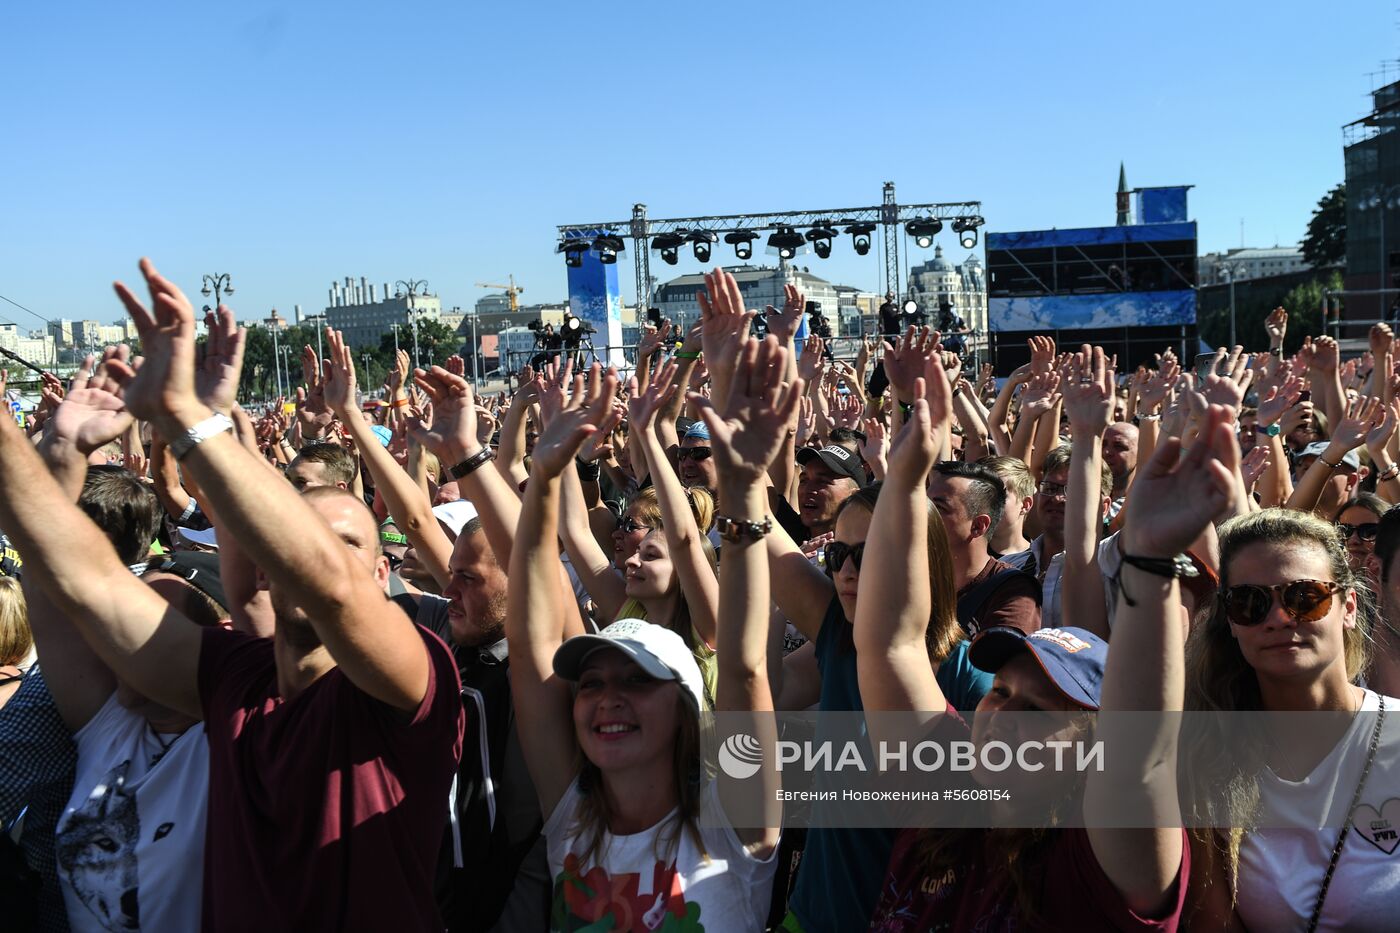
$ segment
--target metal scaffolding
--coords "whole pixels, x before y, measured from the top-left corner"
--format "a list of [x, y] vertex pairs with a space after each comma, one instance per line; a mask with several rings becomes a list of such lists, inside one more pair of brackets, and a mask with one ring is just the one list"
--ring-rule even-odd
[[840, 234], [848, 227], [862, 225], [883, 229], [885, 269], [883, 285], [885, 291], [901, 295], [898, 247], [901, 224], [928, 220], [949, 221], [963, 218], [976, 227], [983, 223], [980, 201], [943, 202], [901, 205], [896, 202], [894, 182], [886, 182], [883, 187], [882, 203], [873, 206], [657, 219], [648, 218], [645, 204], [635, 203], [630, 220], [593, 223], [560, 225], [558, 229], [561, 242], [607, 236], [632, 240], [637, 306], [640, 314], [651, 302], [650, 250], [654, 238], [668, 234], [686, 237], [710, 234], [713, 242], [724, 234], [753, 233], [789, 228], [799, 231], [815, 228], [828, 228]]

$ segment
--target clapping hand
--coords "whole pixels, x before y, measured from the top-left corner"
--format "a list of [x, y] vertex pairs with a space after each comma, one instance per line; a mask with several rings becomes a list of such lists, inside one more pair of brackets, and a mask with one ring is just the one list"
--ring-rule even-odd
[[446, 469], [479, 453], [484, 445], [478, 438], [475, 400], [473, 390], [469, 382], [441, 367], [435, 366], [426, 371], [415, 371], [415, 381], [432, 401], [432, 421], [425, 425], [424, 419], [415, 418], [408, 420], [407, 429], [417, 443], [434, 454]]
[[695, 395], [690, 396], [709, 430], [716, 469], [722, 485], [732, 483], [747, 487], [763, 482], [769, 467], [782, 448], [788, 424], [796, 413], [804, 386], [801, 377], [791, 384], [784, 383], [786, 352], [772, 335], [764, 340], [748, 339], [740, 349], [730, 390], [723, 412], [718, 411], [711, 400]]
[[886, 374], [899, 402], [907, 404], [912, 400], [915, 380], [923, 375], [929, 360], [941, 357], [940, 335], [926, 327], [917, 330], [911, 325], [896, 344], [884, 343], [884, 365]]
[[636, 378], [632, 377], [627, 384], [628, 393], [627, 414], [629, 424], [633, 430], [650, 431], [654, 429], [656, 415], [672, 399], [679, 388], [673, 384], [678, 368], [677, 364], [672, 360], [654, 370], [644, 390], [640, 389]]
[[1035, 373], [1026, 384], [1021, 395], [1020, 414], [1022, 418], [1038, 418], [1051, 410], [1060, 400], [1060, 378], [1057, 372], [1051, 370]]
[[221, 304], [217, 311], [208, 313], [205, 318], [207, 339], [197, 347], [195, 383], [197, 394], [202, 402], [216, 411], [229, 414], [235, 406], [238, 385], [241, 374], [247, 330], [238, 326], [232, 311]]
[[1069, 382], [1063, 389], [1064, 408], [1073, 430], [1090, 432], [1096, 436], [1102, 435], [1111, 423], [1116, 399], [1113, 380], [1113, 371], [1108, 367], [1102, 346], [1089, 347], [1086, 343], [1075, 357]]
[[1239, 448], [1230, 426], [1235, 416], [1227, 405], [1210, 406], [1203, 414], [1196, 441], [1183, 458], [1179, 437], [1164, 438], [1148, 463], [1139, 472], [1130, 491], [1121, 542], [1125, 554], [1138, 557], [1170, 558], [1187, 550], [1208, 525], [1230, 508], [1237, 490], [1235, 475], [1239, 465]]
[[766, 306], [766, 317], [768, 324], [768, 332], [786, 346], [792, 341], [805, 313], [805, 295], [797, 285], [789, 283], [784, 285], [784, 305], [780, 311], [771, 305]]
[[533, 468], [542, 482], [560, 476], [571, 464], [588, 438], [615, 422], [614, 400], [617, 392], [618, 378], [616, 372], [610, 367], [604, 375], [599, 364], [594, 362], [585, 381], [584, 375], [574, 377], [571, 395], [547, 423], [536, 442], [532, 456]]
[[122, 436], [134, 421], [124, 401], [121, 386], [107, 374], [113, 361], [126, 366], [127, 348], [123, 347], [108, 350], [104, 357], [104, 365], [95, 369], [93, 355], [87, 356], [75, 375], [63, 400], [46, 424], [45, 446], [60, 447], [68, 443], [85, 457]]
[[201, 414], [195, 383], [195, 340], [193, 307], [182, 291], [158, 272], [148, 258], [139, 264], [150, 293], [151, 309], [147, 309], [123, 283], [115, 283], [115, 289], [136, 327], [145, 355], [143, 364], [138, 369], [123, 361], [110, 361], [108, 371], [121, 386], [127, 407], [136, 417], [157, 423], [168, 416], [188, 421]]

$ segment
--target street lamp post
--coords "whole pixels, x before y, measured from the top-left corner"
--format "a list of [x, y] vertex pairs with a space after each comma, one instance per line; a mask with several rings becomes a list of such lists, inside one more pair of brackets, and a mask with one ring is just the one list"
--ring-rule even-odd
[[290, 358], [292, 354], [291, 348], [286, 346], [281, 346], [281, 353], [282, 364], [284, 368], [284, 379], [288, 395], [294, 394], [290, 366]]
[[414, 301], [421, 287], [423, 294], [427, 294], [427, 280], [415, 280], [411, 278], [407, 280], [399, 280], [395, 283], [398, 297], [406, 298], [408, 319], [413, 331], [414, 350], [413, 357], [414, 368], [419, 368], [420, 363], [416, 325], [416, 309]]
[[480, 368], [479, 364], [480, 356], [480, 350], [477, 329], [478, 312], [474, 306], [471, 313], [472, 329], [472, 353], [473, 375], [473, 388], [474, 392], [479, 391], [480, 375]]
[[361, 391], [367, 394], [371, 385], [370, 362], [370, 353], [362, 353], [362, 360], [364, 368], [365, 380], [365, 388]]
[[[231, 283], [231, 277], [227, 272], [218, 274], [206, 274], [202, 276], [203, 285], [202, 293], [205, 297], [214, 296], [214, 302], [213, 309], [217, 309], [221, 304], [224, 295], [232, 295], [235, 290]], [[210, 306], [206, 305], [203, 310], [207, 313], [211, 310]]]
[[271, 330], [274, 343], [274, 368], [276, 376], [277, 392], [278, 397], [285, 398], [288, 393], [283, 391], [280, 349], [278, 338], [277, 318], [273, 316], [265, 320]]
[[1236, 311], [1236, 303], [1235, 284], [1239, 273], [1240, 265], [1231, 263], [1222, 263], [1220, 269], [1229, 277], [1230, 293], [1230, 347], [1232, 348], [1237, 345]]

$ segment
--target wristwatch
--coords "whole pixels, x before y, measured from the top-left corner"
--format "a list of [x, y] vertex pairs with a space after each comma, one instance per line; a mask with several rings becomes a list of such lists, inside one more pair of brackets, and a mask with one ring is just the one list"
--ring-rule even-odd
[[715, 518], [715, 528], [723, 541], [736, 542], [743, 540], [758, 540], [768, 535], [772, 529], [772, 523], [771, 518], [765, 517], [762, 522], [740, 521], [718, 514]]
[[198, 422], [189, 428], [182, 434], [170, 440], [168, 448], [173, 457], [179, 462], [195, 447], [209, 438], [234, 429], [234, 425], [229, 416], [216, 412], [210, 417]]
[[1279, 436], [1281, 432], [1281, 428], [1279, 424], [1275, 423], [1267, 426], [1256, 424], [1255, 429], [1256, 433], [1264, 435], [1271, 438]]

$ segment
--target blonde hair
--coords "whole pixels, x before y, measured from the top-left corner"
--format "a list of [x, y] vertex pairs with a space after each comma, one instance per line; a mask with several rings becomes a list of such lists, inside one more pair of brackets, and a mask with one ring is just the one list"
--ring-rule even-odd
[[[1259, 773], [1264, 766], [1264, 735], [1234, 730], [1228, 737], [1214, 719], [1202, 723], [1202, 739], [1182, 749], [1179, 773], [1194, 812], [1193, 825], [1220, 828], [1191, 830], [1208, 864], [1222, 860], [1233, 903], [1238, 887], [1239, 853], [1245, 835], [1254, 828], [1259, 806]], [[1354, 682], [1368, 662], [1371, 614], [1369, 592], [1347, 563], [1345, 548], [1334, 526], [1308, 513], [1274, 507], [1233, 519], [1220, 526], [1220, 595], [1229, 590], [1232, 560], [1247, 546], [1262, 543], [1293, 549], [1312, 546], [1323, 553], [1334, 581], [1342, 586], [1341, 599], [1349, 592], [1357, 595], [1357, 625], [1343, 630], [1344, 660], [1348, 680]], [[1257, 676], [1233, 635], [1220, 597], [1205, 622], [1193, 627], [1186, 645], [1186, 709], [1219, 712], [1263, 710], [1263, 703]], [[1214, 872], [1203, 871], [1207, 885]]]
[[[713, 526], [716, 512], [714, 499], [708, 491], [699, 487], [693, 487], [685, 490], [693, 518], [699, 531], [702, 536], [708, 535]], [[662, 528], [663, 518], [655, 488], [650, 486], [638, 491], [631, 504], [636, 510], [638, 522], [650, 528]]]
[[0, 576], [0, 665], [12, 666], [17, 665], [27, 657], [33, 645], [32, 635], [27, 618], [27, 606], [19, 580], [8, 576]]

